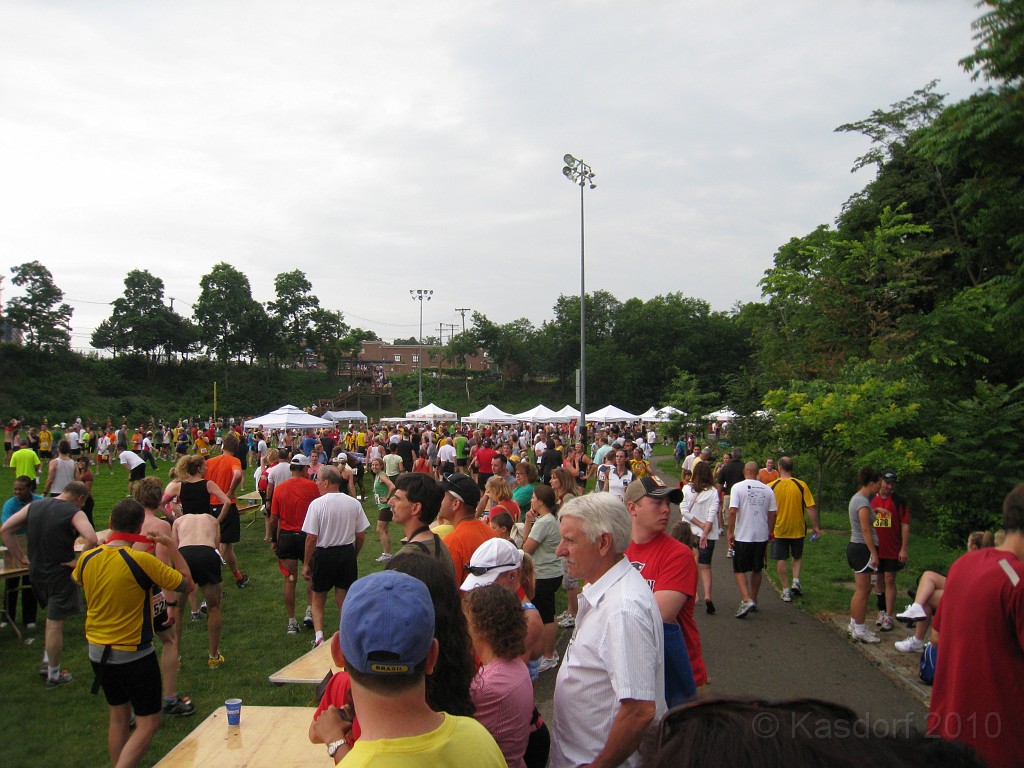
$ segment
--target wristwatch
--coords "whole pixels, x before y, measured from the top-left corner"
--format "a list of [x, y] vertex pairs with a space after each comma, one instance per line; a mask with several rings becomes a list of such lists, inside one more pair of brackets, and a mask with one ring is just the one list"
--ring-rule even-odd
[[336, 753], [346, 742], [344, 738], [343, 738], [327, 744], [327, 750], [329, 757], [334, 757]]

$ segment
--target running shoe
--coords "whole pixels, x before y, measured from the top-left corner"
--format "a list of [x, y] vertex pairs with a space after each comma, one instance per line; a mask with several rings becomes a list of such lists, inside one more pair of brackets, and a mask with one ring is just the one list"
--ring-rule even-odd
[[754, 609], [755, 605], [754, 601], [750, 600], [742, 600], [740, 603], [735, 616], [737, 618], [744, 618]]
[[781, 598], [783, 602], [792, 602], [792, 594], [791, 589], [787, 588], [782, 591]]
[[61, 670], [58, 674], [56, 678], [47, 677], [46, 684], [46, 689], [55, 688], [70, 683], [74, 680], [74, 676], [69, 670]]
[[752, 600], [753, 604], [751, 608], [751, 612], [755, 613], [758, 612], [758, 605], [757, 601], [753, 601]]
[[883, 618], [882, 623], [880, 626], [880, 630], [884, 632], [892, 631], [894, 625], [893, 618], [887, 614]]
[[287, 634], [294, 635], [298, 633], [299, 629], [298, 622], [294, 619], [289, 619], [287, 626]]
[[324, 643], [325, 641], [323, 637], [316, 639], [311, 641], [311, 647], [315, 649]]
[[177, 701], [173, 703], [164, 702], [162, 708], [162, 715], [189, 716], [195, 714], [195, 706], [187, 696], [177, 697]]
[[710, 600], [706, 600], [705, 604], [706, 610], [707, 615], [715, 615], [715, 607], [714, 602]]
[[884, 620], [886, 616], [885, 611], [879, 611], [878, 615], [875, 622], [875, 626], [879, 628], [883, 626]]
[[246, 573], [242, 572], [241, 578], [236, 580], [236, 586], [240, 589], [247, 587], [250, 583], [249, 577]]
[[389, 562], [392, 558], [391, 553], [383, 553], [375, 559], [375, 562], [382, 563]]
[[200, 611], [190, 611], [191, 621], [195, 622], [199, 622], [201, 618], [201, 614]]
[[903, 612], [896, 615], [897, 620], [908, 622], [915, 622], [924, 620], [928, 618], [927, 614], [922, 606], [916, 603], [911, 603]]
[[208, 613], [208, 607], [205, 601], [203, 601], [200, 606], [199, 611], [202, 614], [207, 615]]
[[726, 557], [729, 558], [733, 558], [735, 553], [735, 552], [734, 548], [728, 548], [727, 550]]
[[45, 680], [48, 676], [48, 666], [44, 661], [39, 668], [38, 673], [41, 678]]
[[799, 579], [794, 579], [792, 583], [791, 590], [791, 594], [794, 596], [802, 596], [802, 588], [801, 583]]
[[575, 618], [570, 614], [566, 612], [565, 614], [558, 619], [558, 626], [561, 628], [571, 628], [575, 627]]
[[304, 617], [303, 622], [304, 627], [308, 629], [313, 629], [314, 625], [311, 607], [307, 607]]
[[552, 657], [541, 657], [538, 669], [540, 673], [544, 672], [548, 670], [557, 668], [559, 664], [560, 660], [557, 650]]
[[210, 669], [214, 669], [218, 668], [225, 662], [225, 658], [222, 654], [218, 654], [217, 658], [208, 658], [207, 664]]
[[901, 641], [896, 641], [894, 644], [896, 650], [905, 653], [919, 653], [923, 651], [925, 647], [925, 643], [923, 641], [919, 641], [916, 637], [912, 636]]
[[880, 643], [880, 639], [878, 635], [875, 634], [866, 628], [860, 629], [859, 630], [855, 625], [851, 630], [850, 634], [853, 640], [859, 642], [866, 644], [876, 644]]

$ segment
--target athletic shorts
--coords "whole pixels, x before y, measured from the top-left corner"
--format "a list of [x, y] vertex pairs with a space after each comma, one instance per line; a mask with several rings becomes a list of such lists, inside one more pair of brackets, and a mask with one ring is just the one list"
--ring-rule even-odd
[[81, 455], [82, 449], [80, 448], [75, 448], [71, 450], [71, 455], [73, 458], [77, 458]]
[[535, 593], [533, 603], [545, 624], [552, 624], [555, 619], [555, 596], [562, 583], [562, 577], [554, 577], [550, 578], [536, 578]]
[[81, 591], [71, 577], [71, 570], [68, 568], [66, 575], [54, 576], [46, 576], [38, 575], [32, 576], [32, 587], [37, 599], [38, 603], [47, 609], [46, 618], [55, 621], [64, 620], [72, 616], [81, 614], [84, 610]]
[[874, 572], [869, 566], [871, 554], [867, 544], [850, 542], [847, 547], [847, 557], [848, 563], [853, 571], [857, 573]]
[[444, 462], [440, 464], [440, 473], [445, 476], [452, 474], [455, 470], [455, 465], [451, 462]]
[[343, 589], [347, 590], [358, 577], [357, 561], [354, 544], [332, 547], [317, 547], [312, 558], [311, 569], [311, 588], [313, 592], [323, 593], [328, 591], [332, 588]]
[[4, 442], [5, 451], [9, 452], [12, 451], [12, 443], [8, 442]]
[[879, 561], [878, 571], [881, 572], [895, 573], [901, 571], [905, 565], [895, 558], [880, 558]]
[[102, 687], [109, 706], [120, 706], [130, 702], [134, 714], [138, 716], [150, 716], [160, 713], [162, 709], [162, 689], [159, 663], [156, 652], [152, 652], [143, 657], [124, 664], [110, 664], [102, 665], [95, 661], [91, 662], [95, 674], [99, 675], [102, 669]]
[[97, 462], [100, 464], [107, 464], [111, 461], [109, 455], [104, 455], [102, 454], [97, 457]]
[[390, 506], [382, 507], [378, 510], [378, 522], [388, 523], [392, 522], [394, 517], [393, 512]]
[[[240, 516], [236, 506], [233, 503], [225, 518], [220, 524], [220, 537], [221, 543], [227, 544], [231, 544], [239, 542], [241, 537]], [[220, 515], [223, 505], [211, 506], [211, 513], [215, 518]]]
[[192, 580], [199, 586], [222, 583], [221, 573], [222, 563], [217, 551], [214, 547], [206, 545], [188, 545], [179, 547], [179, 551], [190, 569]]
[[129, 477], [129, 482], [134, 482], [145, 478], [146, 464], [142, 463], [131, 470]]
[[734, 546], [733, 569], [734, 573], [746, 573], [760, 571], [764, 568], [768, 542], [746, 542], [736, 541]]
[[301, 531], [279, 531], [276, 553], [279, 560], [304, 560], [304, 553], [307, 534]]
[[795, 560], [801, 559], [804, 545], [804, 538], [776, 538], [771, 542], [770, 553], [771, 559], [778, 560], [785, 560], [791, 557]]
[[711, 566], [716, 540], [708, 539], [706, 542], [707, 547], [703, 548], [697, 547], [697, 561], [698, 565]]
[[184, 456], [187, 452], [188, 447], [186, 444], [182, 444], [178, 443], [176, 446], [176, 453]]
[[466, 467], [468, 464], [468, 458], [458, 458], [457, 456], [456, 461], [457, 466], [462, 467]]
[[494, 475], [491, 473], [478, 472], [477, 479], [477, 483], [482, 493], [485, 488], [487, 480], [488, 480]]
[[173, 626], [173, 621], [170, 621], [169, 610], [162, 592], [158, 590], [152, 598], [154, 614], [153, 619], [153, 628], [155, 632], [162, 632], [170, 630]]

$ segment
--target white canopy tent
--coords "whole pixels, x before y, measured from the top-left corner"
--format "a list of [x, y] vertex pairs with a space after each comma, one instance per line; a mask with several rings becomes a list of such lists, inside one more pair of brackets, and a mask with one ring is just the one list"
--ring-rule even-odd
[[607, 405], [605, 407], [587, 414], [587, 420], [595, 422], [606, 422], [629, 421], [637, 420], [640, 417], [612, 405]]
[[575, 417], [562, 415], [557, 412], [539, 403], [536, 407], [515, 415], [516, 420], [532, 423], [567, 423]]
[[653, 406], [638, 417], [643, 421], [656, 422], [668, 422], [674, 415], [681, 415], [685, 416], [686, 414], [680, 410], [670, 405], [666, 405], [659, 409], [655, 409]]
[[336, 423], [343, 421], [368, 421], [367, 415], [360, 411], [357, 410], [353, 411], [328, 411], [324, 412], [323, 417], [331, 420]]
[[245, 421], [243, 426], [247, 429], [261, 427], [272, 429], [298, 429], [310, 427], [319, 428], [333, 426], [333, 421], [310, 414], [293, 405], [285, 405], [260, 417]]
[[729, 421], [737, 418], [738, 414], [730, 409], [724, 408], [708, 414], [708, 419], [715, 421]]
[[428, 405], [406, 413], [405, 418], [412, 420], [423, 421], [454, 420], [457, 419], [457, 413], [449, 411], [438, 406], [431, 402]]
[[567, 405], [555, 413], [559, 416], [568, 418], [570, 420], [578, 420], [580, 416], [580, 411], [569, 405]]
[[520, 420], [517, 416], [506, 413], [492, 404], [489, 404], [482, 409], [467, 416], [462, 418], [462, 423], [513, 423]]

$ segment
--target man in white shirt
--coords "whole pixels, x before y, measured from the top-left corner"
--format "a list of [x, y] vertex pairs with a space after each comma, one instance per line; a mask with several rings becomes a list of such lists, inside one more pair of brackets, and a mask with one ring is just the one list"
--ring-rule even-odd
[[558, 673], [554, 697], [554, 731], [550, 768], [568, 768], [586, 764], [639, 766], [638, 749], [647, 726], [665, 712], [663, 632], [662, 619], [650, 587], [623, 555], [630, 543], [631, 519], [623, 502], [609, 493], [594, 493], [569, 500], [559, 514], [560, 541], [556, 554], [564, 558], [568, 574], [588, 585], [580, 596], [576, 627]]
[[736, 551], [733, 557], [733, 569], [741, 599], [735, 618], [745, 618], [747, 614], [757, 609], [757, 598], [762, 579], [769, 536], [774, 529], [777, 512], [777, 501], [770, 487], [755, 479], [759, 469], [756, 461], [749, 461], [744, 466], [744, 480], [733, 485], [731, 489], [729, 516], [729, 546]]
[[336, 467], [324, 464], [317, 473], [317, 484], [322, 496], [309, 505], [301, 530], [307, 534], [305, 545], [302, 577], [309, 582], [312, 590], [312, 610], [315, 635], [313, 642], [314, 648], [323, 642], [324, 609], [328, 592], [334, 587], [335, 600], [339, 613], [348, 589], [358, 577], [357, 558], [362, 546], [369, 523], [360, 503], [353, 497], [341, 492], [342, 476]]

